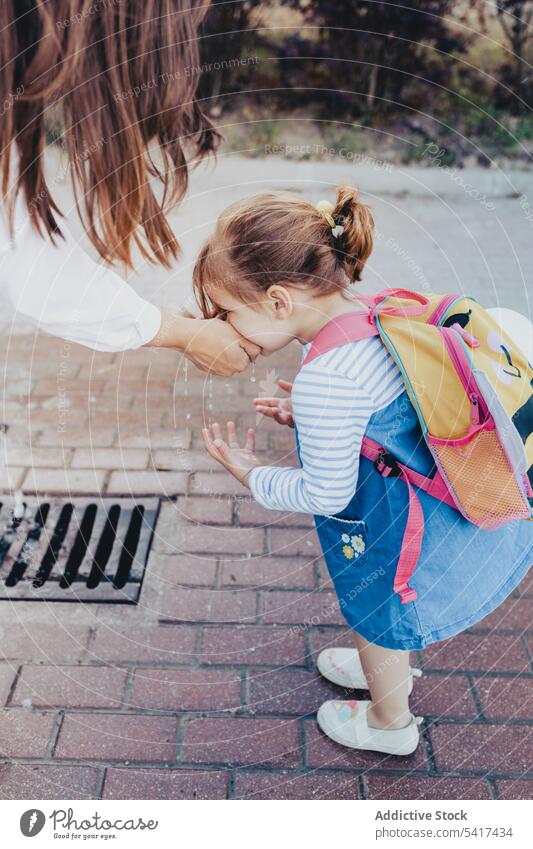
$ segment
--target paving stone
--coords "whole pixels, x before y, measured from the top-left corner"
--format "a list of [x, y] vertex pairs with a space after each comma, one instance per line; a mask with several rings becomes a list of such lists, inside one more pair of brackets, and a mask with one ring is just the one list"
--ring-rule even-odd
[[235, 789], [235, 798], [239, 799], [290, 800], [328, 799], [343, 800], [359, 799], [359, 781], [357, 776], [350, 776], [337, 773], [318, 772], [310, 773], [299, 773], [267, 771], [248, 773], [240, 769], [236, 776]]
[[170, 541], [174, 544], [176, 553], [182, 552], [187, 553], [195, 552], [216, 554], [221, 553], [236, 554], [239, 558], [261, 554], [265, 549], [265, 538], [263, 529], [255, 528], [211, 527], [207, 525], [188, 524], [183, 522], [177, 525]]
[[490, 634], [482, 635], [462, 633], [448, 640], [432, 644], [424, 649], [424, 667], [430, 669], [457, 670], [490, 672], [503, 671], [514, 672], [531, 671], [530, 664], [519, 636]]
[[65, 448], [70, 447], [74, 448], [80, 446], [84, 448], [104, 448], [112, 445], [115, 437], [115, 430], [111, 428], [105, 429], [96, 427], [91, 429], [66, 429], [60, 432], [56, 429], [44, 429], [37, 438], [36, 443], [40, 446], [55, 446], [59, 445]]
[[271, 539], [270, 550], [273, 555], [287, 557], [297, 556], [316, 557], [321, 556], [321, 549], [317, 538], [316, 533], [313, 529], [306, 529], [273, 527], [270, 529]]
[[8, 698], [14, 680], [17, 672], [17, 666], [13, 664], [0, 664], [0, 707], [4, 706]]
[[162, 472], [146, 470], [140, 471], [112, 471], [106, 490], [106, 494], [126, 495], [148, 495], [152, 494], [169, 496], [186, 493], [188, 481], [188, 475], [181, 472]]
[[116, 444], [121, 448], [148, 448], [151, 454], [155, 449], [161, 447], [174, 448], [178, 446], [186, 450], [190, 445], [191, 441], [191, 435], [190, 430], [186, 429], [166, 428], [159, 430], [153, 428], [148, 431], [141, 429], [132, 431], [126, 429], [122, 429], [116, 433]]
[[248, 586], [258, 588], [264, 587], [313, 588], [316, 582], [315, 563], [313, 559], [297, 558], [273, 558], [266, 555], [243, 560], [221, 560], [221, 579], [222, 585], [235, 586]]
[[469, 724], [438, 725], [430, 727], [430, 735], [434, 750], [437, 770], [465, 771], [473, 769], [491, 774], [529, 771], [533, 756], [533, 735], [529, 727], [518, 725], [479, 725]]
[[467, 679], [464, 675], [435, 675], [427, 674], [415, 679], [412, 694], [410, 698], [410, 709], [416, 715], [427, 717], [458, 717], [477, 718], [477, 712]]
[[183, 741], [181, 759], [182, 763], [212, 763], [262, 765], [285, 767], [297, 767], [301, 762], [301, 747], [297, 720], [260, 718], [253, 719], [237, 717], [208, 717], [206, 718], [189, 718], [184, 722]]
[[227, 772], [214, 770], [154, 769], [115, 768], [111, 767], [106, 770], [106, 774], [102, 799], [137, 799], [141, 800], [152, 799], [206, 799], [226, 799], [229, 777]]
[[236, 627], [205, 627], [200, 652], [200, 662], [207, 665], [234, 664], [264, 665], [285, 667], [291, 665], [304, 666], [306, 661], [306, 650], [303, 633], [295, 628], [242, 626]]
[[520, 595], [529, 595], [533, 594], [533, 569], [530, 569], [527, 575], [523, 579], [518, 588]]
[[149, 576], [150, 584], [155, 589], [165, 593], [168, 588], [178, 588], [182, 586], [209, 586], [214, 587], [216, 579], [216, 560], [192, 555], [166, 555], [153, 552], [150, 557], [149, 566], [150, 572]]
[[192, 496], [180, 498], [174, 506], [176, 518], [181, 521], [196, 522], [202, 525], [230, 525], [232, 518], [233, 500], [227, 499], [216, 499]]
[[256, 525], [274, 528], [275, 527], [310, 528], [314, 526], [313, 517], [309, 515], [299, 513], [295, 514], [267, 509], [254, 500], [250, 498], [239, 503], [238, 510], [238, 524], [243, 526], [250, 525]]
[[473, 678], [475, 686], [484, 716], [490, 719], [504, 719], [533, 720], [533, 678], [514, 676], [512, 678], [487, 676]]
[[70, 464], [72, 454], [72, 450], [56, 444], [56, 447], [36, 447], [32, 446], [26, 447], [15, 447], [9, 439], [8, 441], [7, 459], [9, 467], [13, 466], [28, 467], [63, 468], [67, 468]]
[[496, 781], [496, 788], [500, 799], [523, 800], [533, 800], [533, 780], [509, 779], [501, 779]]
[[37, 758], [46, 756], [56, 717], [54, 713], [40, 713], [18, 708], [5, 708], [0, 711], [0, 758]]
[[95, 448], [77, 448], [74, 452], [71, 464], [72, 468], [96, 469], [146, 469], [148, 463], [149, 453], [148, 449], [139, 449]]
[[178, 626], [117, 628], [100, 624], [96, 631], [95, 638], [90, 647], [87, 656], [89, 661], [143, 663], [188, 664], [194, 661], [196, 651], [195, 647], [198, 634], [197, 629]]
[[129, 709], [163, 709], [181, 711], [215, 710], [220, 711], [239, 707], [241, 699], [241, 686], [240, 675], [234, 671], [207, 669], [164, 669], [142, 668], [135, 671], [132, 692], [129, 699]]
[[80, 759], [90, 761], [122, 761], [167, 762], [174, 760], [176, 748], [177, 718], [166, 716], [89, 713], [79, 712], [65, 715], [54, 753], [55, 759]]
[[273, 591], [263, 594], [263, 613], [261, 618], [263, 622], [290, 623], [300, 623], [304, 625], [338, 625], [344, 622], [335, 593], [327, 592], [312, 592]]
[[477, 629], [509, 629], [517, 631], [524, 631], [533, 628], [531, 605], [530, 600], [516, 597], [510, 596], [495, 610], [474, 626]]
[[66, 493], [70, 495], [75, 495], [85, 493], [99, 493], [103, 490], [106, 474], [104, 470], [91, 469], [85, 470], [75, 469], [33, 468], [28, 471], [22, 484], [22, 491], [29, 493], [37, 492], [56, 493]]
[[73, 392], [79, 393], [86, 398], [92, 394], [99, 393], [103, 391], [105, 387], [105, 381], [94, 378], [89, 380], [84, 380], [78, 375], [76, 379], [68, 380], [61, 374], [52, 378], [44, 378], [37, 381], [34, 387], [33, 394], [38, 395], [61, 395], [64, 393], [69, 394]]
[[220, 473], [220, 467], [217, 463], [205, 450], [195, 450], [181, 446], [176, 446], [171, 449], [156, 449], [151, 452], [150, 463], [155, 469], [163, 470], [197, 472], [211, 470]]
[[89, 707], [106, 708], [121, 707], [126, 681], [127, 670], [107, 667], [42, 665], [22, 666], [11, 701], [14, 706], [29, 702], [35, 707], [55, 707], [73, 708]]
[[53, 662], [69, 662], [81, 659], [85, 654], [90, 632], [88, 627], [69, 624], [44, 624], [37, 622], [30, 622], [23, 624], [0, 624], [0, 660], [6, 660], [19, 659], [27, 661], [31, 660]]
[[60, 800], [85, 799], [94, 799], [99, 779], [99, 769], [92, 767], [79, 766], [26, 764], [0, 764], [0, 798], [4, 800], [39, 799]]
[[203, 496], [234, 495], [245, 496], [250, 491], [234, 478], [227, 473], [223, 472], [200, 472], [194, 474], [191, 481], [189, 491], [190, 495]]
[[163, 598], [159, 600], [158, 614], [162, 620], [174, 620], [184, 622], [230, 622], [238, 624], [252, 624], [256, 619], [257, 599], [255, 593], [247, 590], [213, 589], [200, 587], [193, 589], [184, 588], [174, 589], [170, 588], [166, 590]]
[[364, 779], [367, 787], [367, 799], [409, 800], [439, 800], [446, 799], [457, 800], [492, 799], [487, 780], [483, 779], [457, 777], [455, 778], [418, 776], [387, 776], [366, 774]]
[[159, 428], [163, 426], [164, 414], [161, 407], [149, 406], [143, 404], [132, 409], [121, 409], [116, 407], [105, 409], [91, 407], [88, 423], [90, 427], [98, 426], [106, 428], [113, 427], [120, 431], [123, 429], [129, 430], [137, 428], [142, 431], [144, 429]]
[[0, 489], [4, 490], [5, 489], [10, 491], [19, 488], [22, 481], [26, 473], [24, 467], [9, 466], [8, 470], [4, 465], [0, 470]]
[[333, 584], [326, 565], [323, 558], [317, 558], [316, 562], [318, 569], [318, 583], [317, 585], [319, 589], [333, 589]]

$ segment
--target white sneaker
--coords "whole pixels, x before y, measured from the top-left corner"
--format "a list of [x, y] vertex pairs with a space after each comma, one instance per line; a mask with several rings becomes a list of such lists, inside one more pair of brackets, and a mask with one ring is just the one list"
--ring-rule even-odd
[[[320, 653], [317, 660], [317, 667], [322, 676], [336, 685], [349, 689], [368, 689], [368, 684], [361, 663], [357, 649], [353, 648], [327, 648]], [[410, 674], [408, 686], [408, 695], [413, 691], [413, 678], [422, 676], [422, 671], [417, 668], [410, 667]]]
[[350, 748], [376, 751], [394, 755], [409, 755], [416, 750], [420, 738], [418, 725], [423, 721], [422, 717], [412, 716], [411, 722], [403, 728], [390, 730], [375, 729], [369, 726], [367, 720], [367, 709], [371, 701], [327, 701], [319, 709], [317, 715], [318, 725], [327, 736], [339, 744]]

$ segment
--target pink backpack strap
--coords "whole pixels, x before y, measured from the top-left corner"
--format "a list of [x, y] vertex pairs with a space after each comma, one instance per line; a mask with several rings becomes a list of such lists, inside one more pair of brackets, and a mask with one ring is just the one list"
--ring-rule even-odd
[[379, 331], [373, 322], [371, 311], [355, 311], [341, 315], [327, 323], [317, 335], [313, 341], [302, 364], [302, 366], [328, 351], [353, 341], [378, 335]]
[[408, 488], [409, 500], [409, 510], [400, 553], [393, 584], [394, 592], [398, 594], [403, 605], [417, 599], [417, 591], [409, 586], [409, 581], [415, 569], [420, 553], [424, 531], [424, 515], [419, 499], [414, 490], [410, 481], [404, 471], [404, 467], [388, 454], [385, 449], [373, 440], [367, 437], [363, 437], [361, 452], [367, 458], [374, 461], [375, 468], [385, 477], [392, 475], [403, 478]]
[[[349, 312], [335, 318], [326, 324], [314, 339], [304, 360], [302, 366], [311, 361], [318, 356], [350, 342], [379, 335], [379, 331], [375, 323], [375, 316], [380, 314], [391, 315], [403, 315], [407, 316], [421, 314], [426, 311], [430, 301], [419, 293], [399, 288], [388, 288], [374, 295], [365, 295], [357, 294], [357, 299], [369, 306], [369, 310]], [[410, 305], [403, 305], [399, 307], [386, 307], [381, 305], [388, 295], [408, 298], [418, 303]]]
[[432, 478], [420, 474], [399, 462], [378, 443], [364, 435], [362, 442], [361, 455], [374, 462], [375, 469], [384, 477], [393, 476], [402, 478], [408, 487], [409, 509], [400, 556], [397, 566], [393, 587], [395, 592], [399, 594], [402, 605], [418, 598], [416, 591], [409, 585], [409, 581], [416, 567], [420, 553], [424, 531], [424, 516], [421, 504], [412, 484], [420, 487], [430, 494], [456, 508], [457, 506], [438, 470]]

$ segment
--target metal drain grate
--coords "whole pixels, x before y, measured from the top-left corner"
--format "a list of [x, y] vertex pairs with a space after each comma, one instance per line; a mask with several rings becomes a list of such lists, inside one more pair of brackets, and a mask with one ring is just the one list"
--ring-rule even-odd
[[139, 504], [129, 499], [66, 499], [41, 497], [26, 500], [19, 506], [0, 502], [0, 600], [28, 600], [106, 602], [134, 604], [138, 602], [146, 565], [159, 510], [159, 499], [148, 499]]

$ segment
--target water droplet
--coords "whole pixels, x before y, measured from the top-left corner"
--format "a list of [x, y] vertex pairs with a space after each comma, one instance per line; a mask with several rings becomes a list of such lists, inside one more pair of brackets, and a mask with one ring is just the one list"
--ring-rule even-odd
[[250, 380], [251, 384], [256, 382], [256, 366], [254, 361], [251, 366], [251, 371]]

